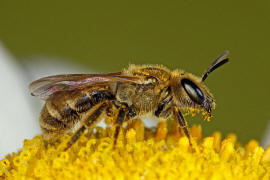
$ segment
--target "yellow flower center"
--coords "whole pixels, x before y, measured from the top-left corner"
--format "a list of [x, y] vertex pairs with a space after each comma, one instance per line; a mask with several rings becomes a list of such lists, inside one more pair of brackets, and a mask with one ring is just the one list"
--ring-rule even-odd
[[194, 125], [190, 130], [192, 137], [192, 145], [190, 145], [189, 140], [179, 132], [177, 128], [168, 131], [167, 124], [163, 122], [159, 123], [155, 131], [145, 128], [140, 120], [136, 120], [129, 125], [127, 130], [121, 129], [119, 137], [115, 148], [112, 141], [113, 132], [112, 128], [98, 128], [96, 133], [85, 132], [75, 144], [65, 152], [63, 150], [71, 136], [70, 134], [63, 136], [60, 141], [45, 147], [41, 136], [37, 136], [30, 140], [25, 140], [23, 148], [18, 153], [9, 155], [4, 159], [0, 161], [0, 179], [63, 179], [67, 180], [86, 179], [190, 179], [254, 179], [270, 179], [270, 146], [265, 151], [255, 140], [251, 140], [245, 147], [240, 146], [236, 140], [236, 136], [231, 134], [222, 140], [220, 132], [216, 132], [210, 137], [202, 138], [200, 125]]

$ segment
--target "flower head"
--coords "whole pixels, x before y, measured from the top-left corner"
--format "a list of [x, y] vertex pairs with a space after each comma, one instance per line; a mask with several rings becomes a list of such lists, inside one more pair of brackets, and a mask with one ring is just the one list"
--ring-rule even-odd
[[220, 132], [216, 132], [211, 136], [201, 139], [201, 127], [198, 125], [193, 126], [190, 130], [192, 137], [192, 145], [189, 144], [189, 139], [179, 133], [177, 128], [168, 131], [167, 124], [163, 122], [160, 123], [155, 131], [145, 128], [140, 120], [136, 120], [125, 130], [121, 130], [116, 146], [113, 146], [112, 134], [113, 130], [110, 128], [105, 129], [101, 128], [97, 128], [96, 133], [87, 132], [70, 148], [66, 151], [63, 151], [71, 135], [69, 134], [62, 137], [59, 142], [45, 147], [41, 136], [37, 136], [30, 140], [25, 140], [23, 148], [16, 154], [9, 155], [4, 159], [0, 161], [0, 178], [11, 179], [70, 179], [74, 180], [79, 179], [246, 179], [270, 179], [270, 146], [265, 150], [259, 146], [257, 141], [252, 140], [244, 147], [240, 146], [236, 140], [236, 136], [232, 134], [222, 140]]

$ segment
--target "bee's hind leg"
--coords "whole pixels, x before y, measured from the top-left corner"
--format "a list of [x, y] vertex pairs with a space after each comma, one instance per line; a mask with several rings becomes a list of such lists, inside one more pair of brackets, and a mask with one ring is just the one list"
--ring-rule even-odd
[[72, 137], [67, 144], [66, 148], [64, 149], [65, 151], [69, 148], [78, 140], [81, 135], [85, 130], [87, 128], [93, 128], [94, 125], [102, 119], [100, 117], [108, 105], [108, 101], [106, 101], [101, 103], [100, 103], [96, 105], [92, 108], [95, 108], [95, 110], [90, 112], [91, 113], [87, 114], [86, 115], [82, 121], [82, 125], [75, 133]]
[[116, 125], [114, 135], [114, 144], [113, 144], [114, 146], [114, 148], [117, 142], [118, 136], [123, 123], [126, 119], [127, 118], [128, 108], [126, 105], [121, 104], [119, 108], [118, 113], [116, 120]]

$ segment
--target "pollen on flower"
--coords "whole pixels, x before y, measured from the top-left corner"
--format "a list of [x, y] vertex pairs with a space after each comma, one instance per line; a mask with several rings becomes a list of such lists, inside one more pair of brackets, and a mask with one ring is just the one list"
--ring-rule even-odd
[[190, 128], [191, 138], [191, 146], [189, 139], [180, 133], [174, 124], [170, 129], [170, 125], [163, 122], [158, 124], [156, 130], [145, 128], [140, 120], [137, 119], [128, 125], [126, 129], [122, 128], [116, 145], [114, 147], [113, 133], [114, 129], [110, 127], [106, 129], [101, 128], [97, 128], [95, 132], [85, 132], [74, 145], [65, 152], [64, 150], [71, 134], [64, 135], [59, 142], [45, 146], [41, 136], [37, 136], [30, 140], [25, 140], [24, 145], [18, 153], [13, 153], [0, 161], [0, 179], [66, 179], [64, 180], [88, 179], [194, 179], [270, 179], [270, 145], [265, 151], [255, 140], [251, 140], [245, 147], [241, 146], [237, 141], [236, 134], [230, 134], [223, 140], [220, 132], [214, 132], [212, 136], [202, 138], [202, 129], [200, 125], [195, 125]]

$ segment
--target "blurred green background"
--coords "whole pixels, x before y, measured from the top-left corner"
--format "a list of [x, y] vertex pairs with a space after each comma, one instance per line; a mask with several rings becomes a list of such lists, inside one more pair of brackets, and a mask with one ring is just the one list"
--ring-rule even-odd
[[[225, 50], [230, 50], [230, 63], [219, 69], [208, 77], [206, 83], [215, 96], [218, 105], [214, 113], [214, 117], [210, 123], [203, 123], [204, 136], [218, 129], [224, 133], [235, 132], [243, 143], [252, 138], [260, 139], [264, 132], [267, 122], [270, 118], [270, 87], [269, 78], [270, 56], [270, 1], [237, 1], [233, 0], [221, 1], [212, 1], [208, 0], [200, 1], [193, 0], [177, 1], [62, 1], [42, 1], [30, 0], [26, 1], [16, 0], [12, 1], [0, 0], [0, 39], [17, 59], [25, 59], [29, 57], [39, 55], [57, 57], [70, 60], [101, 72], [108, 72], [119, 71], [130, 63], [143, 64], [149, 63], [156, 64], [163, 64], [171, 69], [180, 68], [200, 76], [211, 62]], [[190, 118], [189, 123], [202, 123], [198, 118]]]

